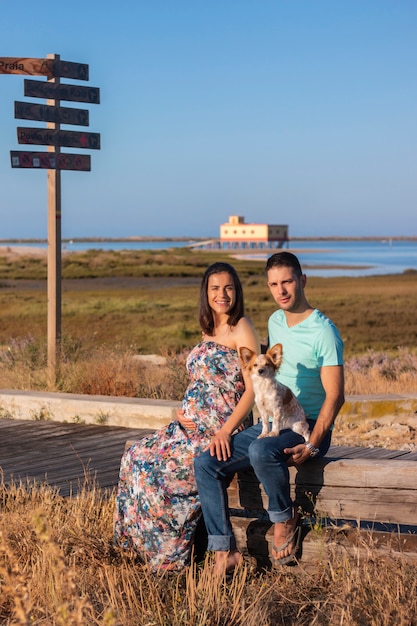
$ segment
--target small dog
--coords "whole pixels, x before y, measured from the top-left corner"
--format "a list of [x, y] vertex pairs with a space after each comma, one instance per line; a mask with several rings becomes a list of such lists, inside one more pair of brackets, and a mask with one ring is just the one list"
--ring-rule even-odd
[[[251, 375], [255, 396], [255, 401], [259, 411], [262, 424], [262, 431], [259, 437], [278, 436], [280, 430], [290, 429], [303, 436], [306, 442], [309, 440], [309, 427], [302, 407], [289, 388], [278, 382], [275, 376], [282, 361], [282, 344], [276, 344], [264, 354], [257, 354], [248, 348], [240, 347], [239, 354], [243, 367]], [[272, 428], [269, 430], [269, 417], [272, 417]]]

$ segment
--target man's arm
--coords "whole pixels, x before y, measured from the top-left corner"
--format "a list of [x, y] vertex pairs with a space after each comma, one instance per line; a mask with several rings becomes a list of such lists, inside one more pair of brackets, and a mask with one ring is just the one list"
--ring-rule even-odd
[[[321, 379], [326, 395], [315, 425], [310, 437], [310, 442], [314, 447], [318, 447], [328, 433], [344, 403], [344, 370], [342, 365], [338, 366], [325, 366], [321, 368], [320, 373]], [[300, 465], [310, 457], [310, 451], [303, 443], [293, 448], [285, 448], [284, 452], [292, 456], [290, 463]]]

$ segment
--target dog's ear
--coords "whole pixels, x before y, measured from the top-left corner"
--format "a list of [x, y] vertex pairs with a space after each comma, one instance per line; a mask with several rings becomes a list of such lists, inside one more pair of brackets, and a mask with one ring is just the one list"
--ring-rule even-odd
[[252, 358], [255, 354], [252, 350], [246, 347], [241, 347], [240, 346], [239, 351], [240, 358], [244, 366], [248, 365], [247, 364]]
[[275, 366], [279, 366], [282, 360], [282, 344], [278, 343], [273, 346], [267, 351], [267, 355], [269, 355], [275, 365]]

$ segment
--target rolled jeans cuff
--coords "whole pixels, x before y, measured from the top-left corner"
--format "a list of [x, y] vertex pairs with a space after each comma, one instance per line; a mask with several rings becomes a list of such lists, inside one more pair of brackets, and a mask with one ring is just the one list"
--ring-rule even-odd
[[236, 541], [233, 535], [226, 536], [222, 535], [209, 535], [208, 540], [207, 549], [210, 551], [228, 551], [236, 549]]
[[268, 514], [269, 518], [272, 523], [281, 523], [286, 521], [290, 519], [294, 516], [294, 511], [292, 506], [290, 507], [289, 507], [283, 511], [272, 511], [268, 510]]

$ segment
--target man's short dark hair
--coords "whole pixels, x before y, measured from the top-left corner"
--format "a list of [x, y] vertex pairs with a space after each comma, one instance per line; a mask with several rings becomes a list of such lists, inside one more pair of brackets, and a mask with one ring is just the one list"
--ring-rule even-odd
[[303, 272], [299, 261], [297, 257], [293, 254], [289, 252], [283, 251], [282, 252], [276, 253], [269, 257], [266, 264], [266, 272], [273, 267], [292, 267], [298, 276], [302, 276]]

